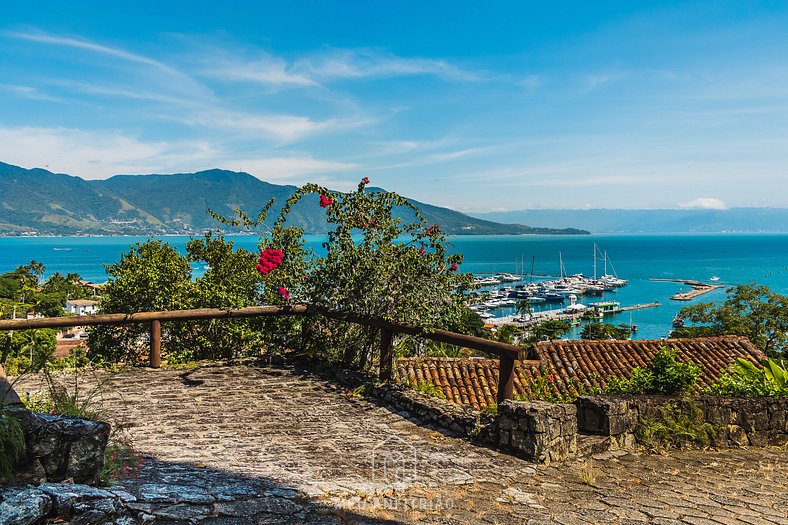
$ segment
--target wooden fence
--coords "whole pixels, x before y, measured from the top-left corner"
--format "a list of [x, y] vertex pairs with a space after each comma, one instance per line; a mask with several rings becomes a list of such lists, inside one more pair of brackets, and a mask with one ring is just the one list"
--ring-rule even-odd
[[498, 402], [513, 398], [514, 363], [524, 358], [523, 349], [517, 346], [442, 330], [429, 330], [409, 324], [394, 322], [371, 316], [335, 310], [315, 305], [300, 304], [283, 306], [261, 306], [236, 309], [201, 309], [149, 312], [126, 314], [104, 314], [34, 319], [0, 320], [0, 331], [104, 325], [119, 325], [148, 323], [150, 332], [150, 366], [158, 369], [161, 365], [161, 322], [204, 320], [211, 319], [233, 319], [272, 316], [312, 316], [316, 315], [380, 329], [380, 367], [379, 376], [382, 381], [390, 381], [392, 377], [394, 335], [400, 333], [464, 347], [497, 356], [499, 360]]

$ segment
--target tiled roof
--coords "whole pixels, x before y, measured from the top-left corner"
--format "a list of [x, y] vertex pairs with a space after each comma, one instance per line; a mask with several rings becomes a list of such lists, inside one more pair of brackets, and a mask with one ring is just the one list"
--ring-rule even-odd
[[[401, 358], [396, 361], [395, 374], [395, 381], [415, 386], [421, 384], [430, 383], [450, 401], [470, 406], [481, 410], [496, 400], [499, 363], [498, 359], [484, 358]], [[528, 389], [529, 381], [540, 374], [541, 361], [517, 361], [515, 368], [515, 376], [514, 385], [515, 395], [523, 395], [531, 393]]]
[[[586, 387], [606, 385], [605, 379], [612, 375], [628, 377], [634, 367], [648, 365], [661, 345], [665, 344], [677, 348], [682, 359], [691, 359], [703, 368], [700, 381], [704, 386], [710, 384], [740, 356], [758, 364], [767, 357], [745, 337], [723, 336], [710, 338], [657, 340], [610, 340], [600, 341], [560, 340], [538, 343], [532, 350], [532, 360], [518, 362], [515, 368], [515, 395], [529, 397], [531, 380], [541, 375], [543, 369], [552, 372], [554, 390], [564, 392], [569, 391], [573, 382], [582, 382]], [[485, 358], [404, 358], [397, 361], [395, 379], [400, 382], [413, 384], [430, 383], [445, 395], [447, 400], [481, 409], [495, 401], [498, 375], [498, 360]]]

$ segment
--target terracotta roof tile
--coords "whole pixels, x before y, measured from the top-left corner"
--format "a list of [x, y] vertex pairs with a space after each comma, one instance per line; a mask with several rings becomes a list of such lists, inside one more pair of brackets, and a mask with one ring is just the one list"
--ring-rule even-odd
[[[723, 336], [710, 338], [657, 340], [611, 340], [601, 341], [559, 340], [539, 343], [533, 347], [530, 357], [535, 359], [516, 362], [514, 384], [515, 396], [529, 396], [531, 381], [540, 376], [543, 369], [549, 369], [554, 375], [553, 387], [556, 392], [568, 392], [573, 382], [579, 381], [588, 387], [604, 386], [608, 376], [628, 376], [635, 367], [648, 365], [661, 345], [666, 344], [677, 348], [682, 359], [691, 359], [703, 368], [700, 381], [704, 386], [710, 384], [739, 357], [747, 359], [758, 365], [767, 357], [745, 337]], [[494, 402], [497, 394], [498, 360], [490, 358], [400, 358], [395, 365], [395, 380], [402, 383], [418, 384], [428, 382], [442, 392], [449, 401], [470, 406], [480, 410]]]

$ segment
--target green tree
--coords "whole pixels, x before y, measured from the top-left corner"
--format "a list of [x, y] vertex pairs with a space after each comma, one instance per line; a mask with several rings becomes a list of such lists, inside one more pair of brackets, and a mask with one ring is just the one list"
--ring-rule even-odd
[[584, 326], [580, 333], [581, 339], [588, 340], [611, 340], [609, 339], [619, 340], [628, 339], [631, 335], [631, 330], [625, 325], [619, 327], [610, 324], [598, 323], [589, 323]]
[[[192, 262], [207, 263], [209, 268], [203, 276], [197, 278], [192, 289], [191, 306], [195, 308], [240, 308], [262, 304], [261, 279], [255, 268], [258, 255], [243, 249], [236, 249], [233, 243], [222, 236], [209, 233], [203, 239], [192, 239], [187, 244], [187, 259]], [[170, 329], [170, 340], [167, 357], [170, 362], [212, 358], [232, 359], [241, 356], [258, 355], [266, 340], [265, 319], [261, 318], [235, 320], [216, 320], [173, 323]]]
[[[738, 335], [748, 337], [753, 344], [770, 356], [778, 356], [783, 353], [788, 343], [788, 296], [776, 293], [767, 287], [752, 283], [745, 285], [738, 285], [727, 290], [728, 296], [722, 304], [712, 303], [703, 303], [683, 308], [680, 313], [683, 318], [693, 323], [705, 326], [705, 330], [700, 331], [701, 335]], [[681, 332], [692, 337], [693, 333]]]
[[531, 329], [531, 335], [528, 340], [531, 342], [546, 341], [558, 339], [563, 335], [570, 331], [571, 325], [565, 321], [554, 319], [547, 319]]
[[[174, 310], [189, 308], [192, 303], [192, 292], [191, 271], [187, 259], [170, 245], [158, 240], [149, 240], [131, 247], [130, 251], [122, 255], [120, 261], [106, 267], [109, 280], [103, 291], [100, 307], [101, 313], [131, 313], [149, 311]], [[91, 330], [89, 341], [89, 355], [112, 361], [121, 361], [137, 362], [147, 350], [148, 325], [139, 324], [120, 326], [98, 326]], [[162, 344], [165, 349], [172, 342], [168, 327], [162, 326]]]
[[2, 355], [0, 359], [0, 363], [9, 375], [17, 375], [21, 373], [38, 371], [53, 360], [56, 346], [56, 331], [51, 329], [39, 329], [35, 330], [25, 330], [0, 333], [0, 348], [2, 348]]
[[35, 260], [31, 260], [28, 265], [25, 266], [29, 273], [35, 276], [36, 282], [37, 283], [45, 273], [45, 265], [42, 263]]

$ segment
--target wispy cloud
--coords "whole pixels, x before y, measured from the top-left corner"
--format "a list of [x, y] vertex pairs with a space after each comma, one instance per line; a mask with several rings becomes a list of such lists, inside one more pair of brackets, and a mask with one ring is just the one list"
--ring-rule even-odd
[[354, 170], [360, 168], [358, 164], [315, 159], [310, 156], [292, 156], [290, 157], [251, 158], [230, 161], [224, 165], [230, 169], [247, 172], [264, 180], [273, 180], [297, 183], [306, 182], [304, 175], [325, 174], [333, 172]]
[[369, 118], [356, 118], [316, 120], [305, 116], [291, 115], [257, 115], [232, 111], [213, 110], [203, 113], [195, 113], [185, 117], [183, 121], [189, 124], [198, 126], [227, 129], [249, 135], [270, 138], [285, 142], [291, 142], [319, 132], [334, 131], [363, 126], [372, 122]]
[[0, 90], [8, 92], [18, 97], [27, 99], [63, 103], [68, 101], [64, 98], [48, 94], [43, 92], [38, 88], [24, 85], [6, 84], [0, 84]]
[[[383, 50], [363, 48], [357, 49], [334, 49], [308, 54], [289, 60], [262, 50], [248, 50], [232, 52], [228, 49], [207, 48], [201, 52], [203, 65], [200, 73], [219, 79], [248, 82], [277, 87], [292, 87], [323, 86], [330, 83], [343, 80], [413, 76], [434, 76], [450, 81], [470, 82], [482, 79], [482, 73], [466, 69], [441, 59], [418, 57], [403, 57]], [[244, 54], [253, 56], [248, 59], [243, 59]]]
[[479, 73], [467, 70], [440, 59], [414, 57], [410, 58], [397, 56], [389, 52], [373, 49], [363, 48], [359, 49], [341, 49], [331, 50], [314, 56], [301, 59], [294, 64], [294, 70], [308, 72], [312, 77], [325, 80], [376, 77], [412, 76], [417, 75], [434, 75], [448, 80], [467, 81], [475, 81], [481, 78]]
[[258, 57], [251, 60], [245, 61], [229, 53], [222, 51], [213, 56], [208, 60], [209, 64], [202, 69], [202, 73], [217, 78], [225, 80], [251, 82], [265, 85], [280, 86], [317, 86], [317, 82], [302, 72], [295, 71], [292, 65], [282, 58], [263, 52], [259, 52]]
[[171, 68], [163, 63], [145, 56], [137, 54], [118, 48], [101, 45], [84, 39], [60, 36], [37, 31], [29, 32], [5, 32], [6, 36], [18, 39], [51, 45], [74, 48], [101, 54], [125, 60], [155, 67], [165, 71], [174, 72]]

